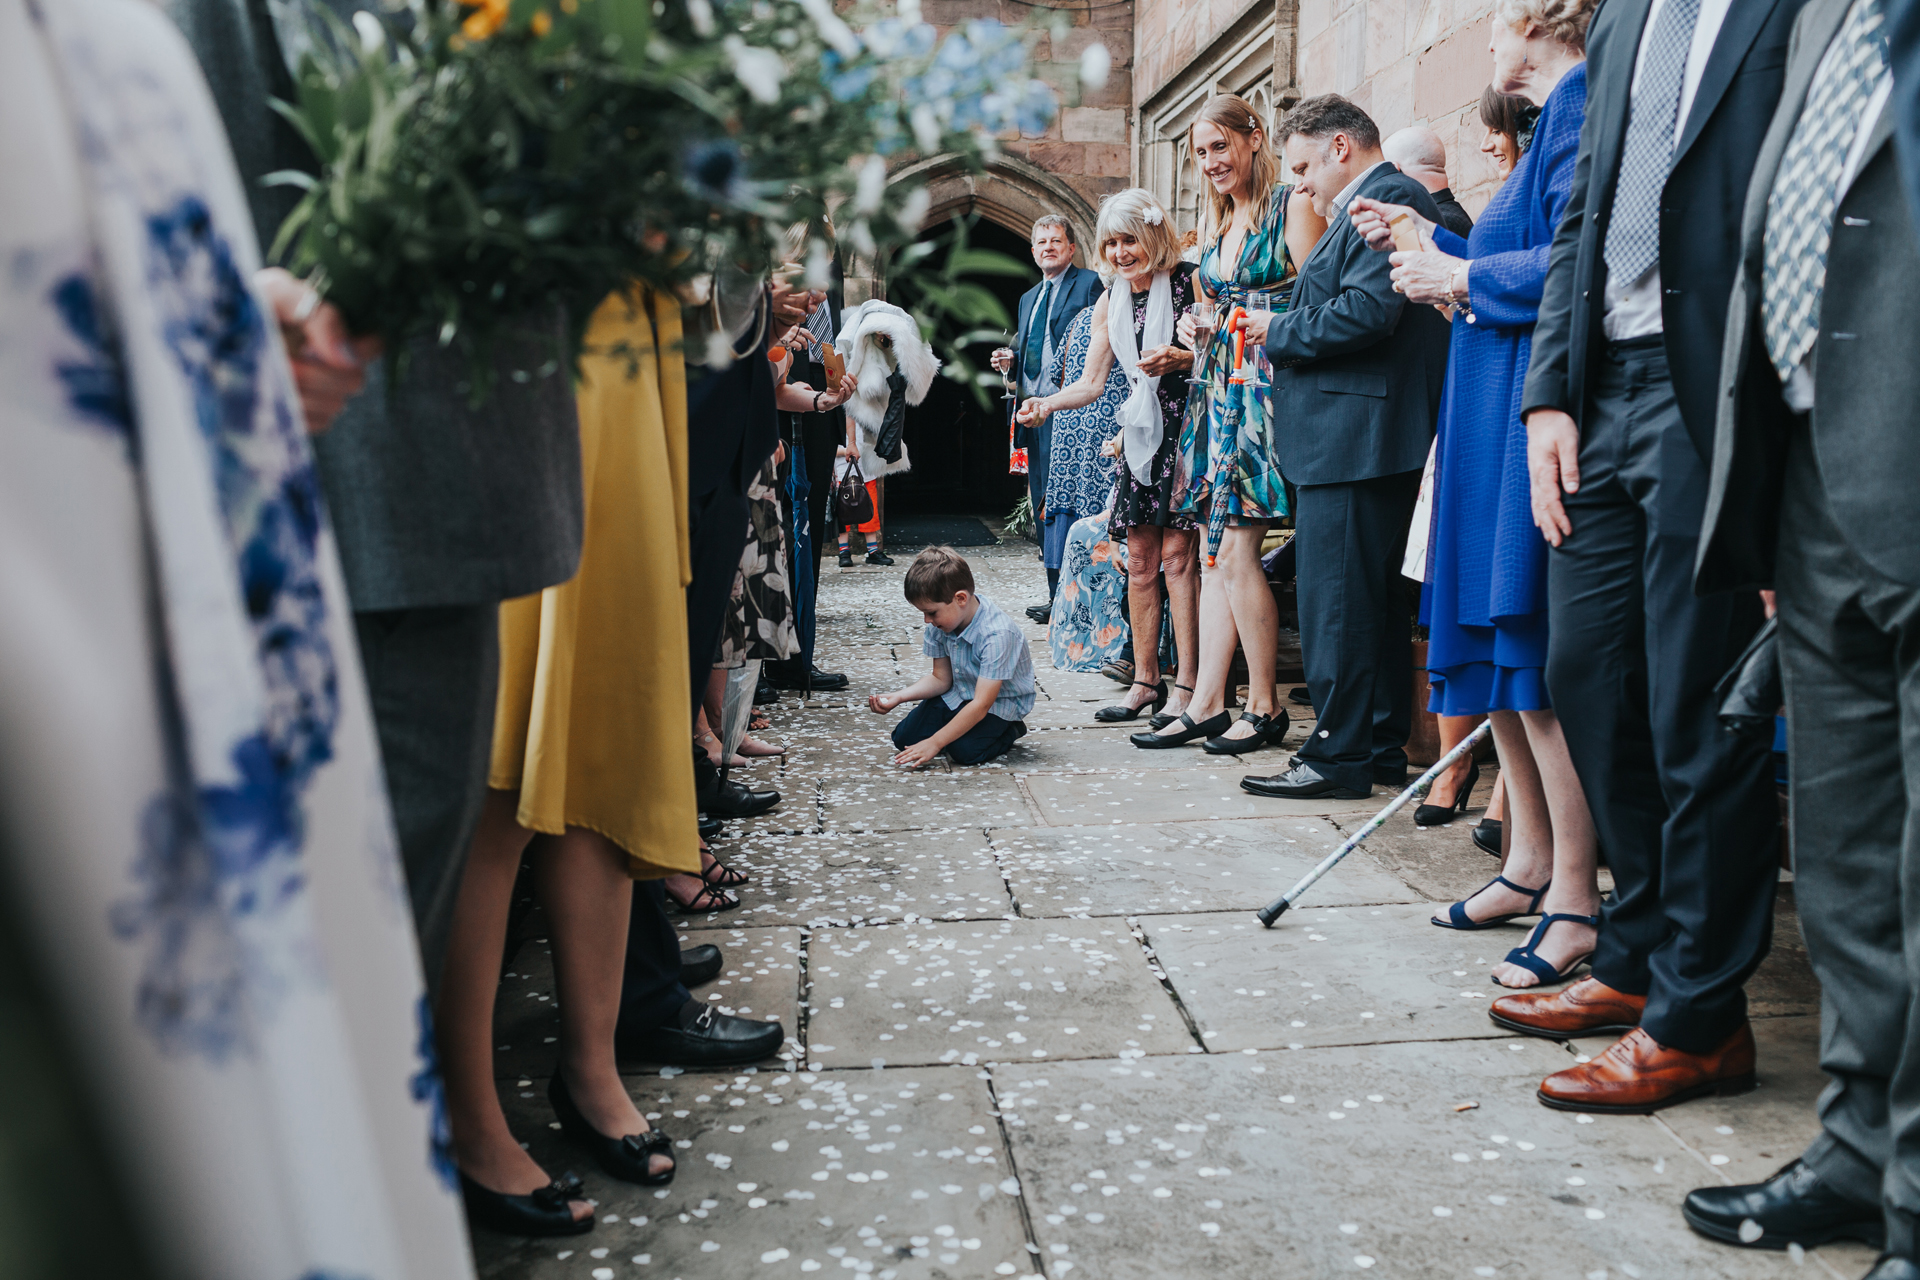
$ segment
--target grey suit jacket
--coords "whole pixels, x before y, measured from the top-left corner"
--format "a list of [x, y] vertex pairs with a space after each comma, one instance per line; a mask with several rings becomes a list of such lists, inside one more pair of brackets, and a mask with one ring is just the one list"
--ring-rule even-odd
[[[1430, 306], [1410, 306], [1392, 287], [1389, 254], [1370, 249], [1344, 214], [1338, 214], [1300, 269], [1289, 308], [1270, 324], [1265, 348], [1274, 367], [1272, 392], [1277, 462], [1288, 480], [1303, 485], [1346, 483], [1422, 469], [1433, 438], [1445, 373], [1450, 330], [1446, 321]], [[1427, 189], [1389, 164], [1375, 169], [1356, 195], [1409, 206], [1436, 222], [1439, 211]]]
[[[1837, 203], [1821, 304], [1820, 327], [1810, 359], [1817, 392], [1808, 428], [1837, 522], [1853, 548], [1869, 565], [1902, 583], [1920, 586], [1920, 435], [1912, 421], [1920, 396], [1920, 362], [1914, 358], [1913, 341], [1920, 328], [1920, 244], [1899, 175], [1893, 135], [1896, 114], [1891, 103], [1876, 122], [1860, 167]], [[1843, 22], [1851, 0], [1812, 0], [1796, 22], [1784, 91], [1756, 164], [1742, 223], [1739, 268], [1729, 306], [1709, 494], [1694, 582], [1698, 592], [1763, 587], [1772, 582], [1787, 436], [1798, 427], [1767, 354], [1761, 315], [1764, 230], [1768, 196], [1820, 59]]]
[[[468, 407], [466, 356], [421, 343], [402, 383], [388, 394], [388, 362], [371, 372], [365, 392], [313, 444], [353, 608], [358, 611], [489, 603], [534, 592], [572, 577], [579, 561], [583, 511], [578, 427], [569, 372], [555, 357], [562, 321], [558, 314], [534, 320], [494, 352], [495, 390], [477, 411]], [[265, 250], [291, 203], [259, 181], [275, 168], [313, 168], [310, 152], [289, 153], [288, 136], [267, 127], [278, 118], [267, 102], [292, 90], [267, 0], [168, 0], [210, 83], [254, 209], [256, 233]], [[360, 4], [330, 0], [345, 18]]]

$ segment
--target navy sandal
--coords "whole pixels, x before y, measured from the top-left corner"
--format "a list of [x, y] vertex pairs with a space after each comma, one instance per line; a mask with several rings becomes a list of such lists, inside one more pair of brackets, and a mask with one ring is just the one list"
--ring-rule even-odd
[[[1556, 922], [1567, 921], [1586, 924], [1597, 929], [1600, 924], [1600, 917], [1567, 913], [1551, 913], [1542, 916], [1531, 934], [1527, 943], [1510, 951], [1505, 958], [1506, 962], [1523, 967], [1537, 976], [1541, 987], [1567, 980], [1574, 972], [1589, 961], [1594, 953], [1593, 948], [1571, 960], [1564, 970], [1556, 971], [1553, 966], [1538, 956], [1536, 949], [1543, 940], [1548, 929]], [[1494, 978], [1495, 985], [1508, 986]], [[1521, 987], [1507, 989], [1526, 990], [1534, 988]]]
[[[1467, 931], [1483, 930], [1499, 926], [1522, 917], [1537, 914], [1541, 901], [1551, 886], [1551, 880], [1536, 890], [1519, 885], [1501, 875], [1497, 875], [1468, 899], [1451, 904], [1446, 921], [1434, 916], [1429, 922], [1438, 927]], [[1494, 917], [1483, 921], [1475, 921], [1467, 914], [1466, 903], [1495, 884], [1501, 884], [1518, 893], [1530, 896], [1528, 909]]]

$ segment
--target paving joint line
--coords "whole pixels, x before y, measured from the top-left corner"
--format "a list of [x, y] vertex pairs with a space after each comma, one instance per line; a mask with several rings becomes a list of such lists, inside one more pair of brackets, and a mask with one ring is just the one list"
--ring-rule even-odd
[[1028, 1201], [1028, 1189], [1013, 1148], [1004, 1110], [1000, 1104], [992, 1067], [982, 1063], [977, 1075], [985, 1080], [991, 1107], [991, 1113], [996, 1123], [1009, 1169], [1018, 1189], [1015, 1199], [1025, 1239], [1024, 1243], [1036, 1273], [1047, 1277], [1046, 1260], [1039, 1246], [1032, 1208]]
[[[1194, 1042], [1203, 1053], [1211, 1053], [1196, 1020], [1168, 976], [1165, 965], [1159, 961], [1157, 950], [1146, 936], [1145, 926], [1139, 923], [1138, 917], [1122, 917], [1130, 935], [1140, 944], [1143, 955], [1149, 965], [1149, 971], [1156, 977], [1180, 1016]], [[1157, 1056], [1178, 1057], [1184, 1055], [1155, 1055]]]

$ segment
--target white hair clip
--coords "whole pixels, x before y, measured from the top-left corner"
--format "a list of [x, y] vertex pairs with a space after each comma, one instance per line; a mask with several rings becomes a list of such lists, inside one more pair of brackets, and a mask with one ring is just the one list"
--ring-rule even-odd
[[1150, 226], [1160, 226], [1164, 220], [1164, 214], [1159, 206], [1149, 204], [1142, 213], [1143, 220]]

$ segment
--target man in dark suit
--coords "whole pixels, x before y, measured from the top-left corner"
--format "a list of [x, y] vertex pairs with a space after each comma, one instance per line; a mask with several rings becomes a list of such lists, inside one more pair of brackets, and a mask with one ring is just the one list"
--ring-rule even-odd
[[1787, 701], [1796, 901], [1811, 963], [1823, 986], [1821, 1064], [1832, 1082], [1818, 1104], [1823, 1131], [1802, 1156], [1762, 1184], [1694, 1190], [1682, 1210], [1695, 1230], [1729, 1243], [1775, 1248], [1848, 1236], [1886, 1245], [1872, 1280], [1920, 1277], [1920, 1114], [1914, 1107], [1920, 1076], [1912, 956], [1920, 953], [1920, 910], [1908, 884], [1920, 841], [1920, 535], [1920, 436], [1911, 425], [1920, 385], [1912, 335], [1920, 329], [1920, 242], [1902, 185], [1880, 0], [1811, 0], [1796, 25], [1784, 92], [1749, 187], [1725, 350], [1712, 471], [1695, 586], [1702, 591], [1778, 590], [1779, 652]]
[[[991, 364], [1003, 374], [1016, 370], [1017, 397], [1010, 405], [1058, 390], [1047, 375], [1055, 353], [1063, 346], [1067, 330], [1077, 313], [1095, 303], [1102, 288], [1098, 273], [1072, 264], [1076, 248], [1071, 225], [1063, 215], [1049, 214], [1037, 219], [1032, 230], [1032, 255], [1044, 278], [1021, 296], [1018, 305], [1018, 325], [1013, 347], [995, 351]], [[1052, 428], [1044, 421], [1037, 426], [1014, 426], [1013, 445], [1029, 451], [1029, 494], [1036, 530], [1043, 524]], [[1029, 616], [1044, 623], [1050, 614], [1050, 604], [1057, 582], [1057, 572], [1048, 572], [1049, 604], [1027, 609]]]
[[1450, 188], [1445, 147], [1438, 135], [1428, 128], [1408, 127], [1388, 137], [1382, 145], [1383, 155], [1409, 177], [1419, 182], [1429, 191], [1439, 211], [1438, 223], [1462, 238], [1469, 236], [1473, 228], [1472, 218], [1455, 197]]
[[1729, 212], [1742, 206], [1756, 155], [1780, 93], [1788, 36], [1802, 0], [1614, 0], [1598, 9], [1588, 36], [1589, 98], [1573, 189], [1554, 243], [1521, 406], [1528, 426], [1534, 518], [1549, 543], [1550, 644], [1546, 677], [1615, 879], [1589, 977], [1561, 991], [1503, 996], [1490, 1011], [1502, 1026], [1550, 1037], [1625, 1030], [1611, 1050], [1542, 1082], [1541, 1102], [1567, 1110], [1648, 1111], [1707, 1092], [1750, 1088], [1755, 1055], [1742, 986], [1768, 951], [1776, 875], [1777, 815], [1767, 747], [1728, 735], [1717, 722], [1713, 688], [1761, 623], [1761, 603], [1751, 592], [1695, 599], [1691, 578], [1706, 493], [1727, 301], [1737, 265]]
[[1263, 341], [1273, 368], [1271, 389], [1279, 467], [1298, 488], [1295, 506], [1298, 602], [1308, 685], [1319, 716], [1316, 730], [1281, 776], [1241, 780], [1248, 792], [1287, 798], [1367, 796], [1375, 783], [1403, 784], [1412, 719], [1411, 623], [1398, 573], [1421, 474], [1433, 437], [1446, 363], [1449, 327], [1433, 307], [1409, 307], [1392, 285], [1389, 255], [1370, 250], [1345, 213], [1358, 196], [1409, 206], [1431, 219], [1439, 215], [1428, 190], [1383, 158], [1378, 128], [1362, 109], [1334, 94], [1302, 101], [1275, 129], [1291, 172], [1330, 226], [1301, 267], [1287, 312], [1252, 317], [1248, 340]]

